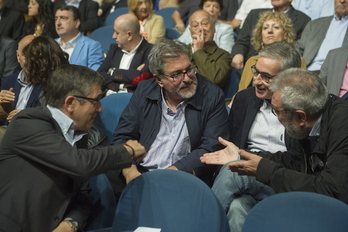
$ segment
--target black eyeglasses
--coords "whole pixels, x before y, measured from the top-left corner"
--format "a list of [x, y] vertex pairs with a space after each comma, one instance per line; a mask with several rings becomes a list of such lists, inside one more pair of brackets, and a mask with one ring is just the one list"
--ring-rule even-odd
[[280, 113], [284, 112], [288, 112], [291, 111], [287, 109], [281, 110], [279, 110], [275, 109], [272, 105], [272, 112], [277, 118], [280, 114]]
[[269, 74], [264, 72], [260, 72], [256, 67], [256, 65], [252, 65], [254, 66], [251, 66], [251, 70], [254, 76], [256, 76], [260, 74], [262, 81], [267, 82], [265, 83], [269, 83], [270, 82], [270, 78], [271, 79], [277, 75], [273, 75], [273, 76]]
[[175, 81], [181, 81], [185, 78], [184, 77], [186, 73], [189, 77], [192, 77], [196, 72], [196, 66], [192, 66], [188, 68], [183, 72], [175, 73], [171, 75], [168, 75], [163, 73], [162, 75], [168, 77], [172, 78], [174, 82]]
[[101, 105], [100, 101], [102, 98], [103, 97], [91, 98], [82, 96], [74, 95], [73, 95], [74, 97], [83, 99], [88, 101], [96, 107], [96, 108], [100, 106]]

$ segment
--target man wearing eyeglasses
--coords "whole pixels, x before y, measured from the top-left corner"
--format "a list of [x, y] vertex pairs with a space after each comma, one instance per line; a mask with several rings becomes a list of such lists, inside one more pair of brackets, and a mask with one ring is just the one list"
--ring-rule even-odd
[[117, 198], [127, 183], [145, 171], [157, 169], [170, 169], [184, 171], [195, 175], [207, 183], [211, 184], [214, 167], [201, 163], [199, 158], [206, 152], [217, 150], [220, 145], [217, 138], [221, 133], [229, 139], [229, 134], [227, 121], [228, 117], [222, 90], [206, 78], [195, 72], [195, 66], [191, 63], [190, 48], [186, 45], [180, 42], [165, 39], [154, 45], [148, 57], [150, 70], [155, 78], [140, 82], [130, 102], [121, 116], [118, 126], [115, 130], [113, 142], [117, 144], [134, 138], [146, 147], [147, 157], [140, 162], [134, 163], [131, 168], [123, 169], [124, 180], [118, 179], [116, 174], [107, 176], [115, 179], [111, 181], [114, 188]]
[[[246, 149], [254, 153], [264, 151], [275, 152], [288, 150], [291, 146], [289, 137], [285, 132], [284, 127], [278, 120], [273, 111], [271, 103], [272, 93], [270, 87], [277, 74], [283, 70], [293, 67], [301, 67], [301, 59], [299, 53], [291, 45], [281, 42], [276, 42], [266, 46], [259, 54], [259, 57], [255, 65], [251, 67], [253, 75], [253, 82], [254, 86], [239, 92], [236, 96], [229, 115], [229, 122], [232, 142], [242, 149]], [[252, 178], [244, 176], [239, 176], [228, 169], [228, 162], [233, 161], [230, 156], [225, 157], [220, 157], [221, 161], [217, 162], [204, 157], [202, 162], [225, 165], [221, 170], [214, 183], [212, 189], [222, 204], [227, 213], [231, 231], [240, 231], [244, 222], [247, 211], [254, 203], [274, 193], [272, 189], [266, 186]], [[249, 200], [249, 194], [253, 197]], [[237, 206], [242, 203], [241, 207]]]
[[103, 81], [103, 77], [87, 67], [74, 65], [63, 65], [55, 70], [50, 76], [45, 87], [45, 98], [48, 105], [42, 108], [28, 108], [18, 113], [12, 120], [3, 138], [0, 149], [0, 231], [64, 231], [68, 232], [82, 231], [91, 211], [92, 203], [87, 178], [103, 173], [112, 168], [122, 169], [131, 165], [133, 159], [143, 158], [145, 151], [144, 147], [136, 141], [127, 141], [122, 144], [92, 149], [87, 149], [86, 130], [90, 129], [98, 112], [102, 111], [102, 107], [99, 101], [103, 95], [101, 88]]
[[190, 20], [190, 29], [192, 40], [191, 49], [192, 47], [192, 61], [197, 67], [199, 73], [207, 78], [217, 85], [222, 88], [226, 85], [227, 81], [230, 72], [231, 66], [230, 68], [231, 57], [229, 53], [222, 49], [217, 46], [213, 39], [215, 31], [215, 25], [213, 21], [212, 16], [207, 12], [203, 10], [198, 10], [191, 15]]

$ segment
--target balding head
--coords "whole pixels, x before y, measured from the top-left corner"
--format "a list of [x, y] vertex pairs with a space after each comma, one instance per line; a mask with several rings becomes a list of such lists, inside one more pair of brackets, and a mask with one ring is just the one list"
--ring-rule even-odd
[[25, 58], [22, 53], [24, 48], [25, 47], [36, 37], [33, 35], [28, 35], [24, 37], [23, 37], [20, 41], [18, 45], [18, 49], [16, 53], [17, 53], [17, 59], [22, 69], [24, 68]]
[[139, 44], [141, 39], [140, 32], [140, 25], [138, 20], [136, 16], [132, 14], [125, 14], [116, 18], [114, 22], [114, 32], [113, 37], [116, 41], [117, 45], [122, 49], [128, 51], [128, 52], [132, 50]]
[[214, 35], [215, 31], [215, 25], [213, 22], [211, 15], [207, 12], [203, 10], [197, 10], [191, 15], [190, 20], [190, 29], [191, 35], [193, 40], [195, 40], [197, 36], [201, 36], [202, 32], [204, 35], [204, 42], [206, 43], [213, 40]]

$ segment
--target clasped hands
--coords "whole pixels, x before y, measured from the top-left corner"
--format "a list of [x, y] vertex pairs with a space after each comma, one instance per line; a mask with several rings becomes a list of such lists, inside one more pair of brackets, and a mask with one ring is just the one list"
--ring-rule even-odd
[[[204, 154], [200, 159], [202, 163], [220, 165], [224, 165], [229, 162], [228, 167], [231, 171], [236, 172], [240, 175], [255, 176], [258, 165], [262, 157], [245, 151], [240, 149], [231, 142], [230, 142], [220, 137], [218, 139], [221, 144], [225, 146], [225, 148], [221, 150], [215, 152], [209, 153]], [[244, 160], [238, 160], [238, 156], [239, 155]], [[234, 160], [236, 162], [230, 162]]]

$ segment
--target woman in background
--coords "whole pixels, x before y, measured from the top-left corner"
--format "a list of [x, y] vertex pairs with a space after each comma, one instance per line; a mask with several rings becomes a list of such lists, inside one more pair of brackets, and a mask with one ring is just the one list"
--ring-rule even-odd
[[55, 28], [55, 20], [53, 8], [53, 4], [51, 0], [30, 0], [28, 7], [28, 15], [32, 18], [25, 23], [23, 30], [23, 36], [30, 35], [38, 36], [42, 35], [44, 36], [48, 36], [52, 38], [58, 38]]
[[153, 9], [153, 4], [152, 0], [128, 0], [127, 4], [130, 12], [137, 16], [139, 20], [140, 26], [140, 34], [150, 43], [154, 44], [161, 39], [165, 37], [166, 30], [163, 17], [158, 15], [154, 14]]

